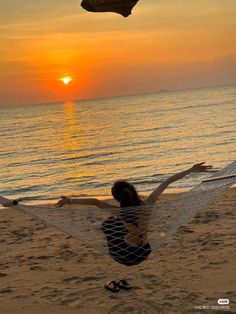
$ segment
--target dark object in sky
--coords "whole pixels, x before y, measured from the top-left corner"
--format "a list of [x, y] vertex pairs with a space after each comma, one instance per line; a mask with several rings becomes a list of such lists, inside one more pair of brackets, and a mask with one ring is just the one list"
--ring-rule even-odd
[[120, 14], [125, 17], [127, 17], [130, 15], [133, 8], [139, 0], [84, 0], [81, 2], [81, 6], [86, 10], [92, 12], [112, 12]]

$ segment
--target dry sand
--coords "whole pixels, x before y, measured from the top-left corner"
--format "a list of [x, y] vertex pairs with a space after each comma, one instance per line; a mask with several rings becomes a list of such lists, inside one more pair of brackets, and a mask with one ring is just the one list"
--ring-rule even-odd
[[[18, 212], [11, 208], [0, 209], [0, 314], [38, 314], [84, 313], [89, 314], [142, 314], [203, 313], [236, 313], [236, 277], [235, 238], [236, 188], [228, 190], [213, 203], [198, 214], [190, 223], [183, 227], [164, 245], [158, 251], [153, 253], [148, 261], [138, 266], [129, 268], [116, 263], [110, 258], [95, 251], [57, 230], [23, 213]], [[129, 291], [122, 290], [116, 294], [103, 289], [107, 280], [125, 278], [136, 287]], [[226, 298], [230, 300], [229, 309], [208, 309], [217, 305], [218, 298]], [[164, 198], [175, 196], [166, 194]]]

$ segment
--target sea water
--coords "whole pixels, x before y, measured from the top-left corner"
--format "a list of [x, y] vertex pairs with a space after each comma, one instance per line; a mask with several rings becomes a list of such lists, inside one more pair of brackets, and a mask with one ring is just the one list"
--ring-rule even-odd
[[[0, 186], [0, 194], [7, 197], [14, 198], [20, 197], [26, 201], [51, 200], [57, 199], [62, 195], [82, 197], [90, 196], [105, 197], [110, 195], [110, 189], [114, 181], [118, 179], [125, 179], [135, 184], [137, 190], [141, 193], [146, 194], [151, 191], [161, 182], [174, 173], [184, 170], [199, 162], [205, 162], [214, 166], [211, 174], [236, 159], [236, 86], [223, 87], [197, 89], [118, 97], [104, 99], [86, 100], [26, 106], [20, 105], [12, 107], [0, 107], [0, 165], [1, 169]], [[209, 174], [203, 173], [193, 173], [182, 179], [172, 184], [169, 188], [178, 188], [191, 187], [197, 184]]]

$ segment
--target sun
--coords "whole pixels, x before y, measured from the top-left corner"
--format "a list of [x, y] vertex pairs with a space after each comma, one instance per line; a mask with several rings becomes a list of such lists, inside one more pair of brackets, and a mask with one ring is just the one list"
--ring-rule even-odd
[[65, 76], [63, 77], [62, 77], [58, 80], [62, 81], [65, 85], [69, 85], [67, 84], [71, 83], [72, 79], [73, 80], [71, 76]]

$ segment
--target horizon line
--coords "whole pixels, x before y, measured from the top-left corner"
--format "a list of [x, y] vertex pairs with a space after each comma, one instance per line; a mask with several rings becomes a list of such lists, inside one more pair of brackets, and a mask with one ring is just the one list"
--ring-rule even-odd
[[145, 95], [160, 94], [176, 92], [203, 89], [215, 88], [228, 87], [236, 86], [236, 82], [234, 83], [227, 84], [221, 85], [223, 84], [217, 85], [211, 85], [199, 87], [184, 88], [170, 89], [163, 89], [165, 88], [156, 91], [150, 92], [145, 92], [135, 93], [125, 94], [103, 97], [85, 98], [66, 100], [68, 101], [62, 100], [58, 100], [39, 103], [24, 104], [22, 103], [17, 104], [1, 105], [0, 103], [0, 108], [14, 107], [21, 106], [36, 106], [53, 104], [57, 104], [71, 102], [89, 101], [93, 101], [105, 99], [109, 99], [127, 97], [132, 97], [141, 95]]

